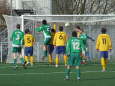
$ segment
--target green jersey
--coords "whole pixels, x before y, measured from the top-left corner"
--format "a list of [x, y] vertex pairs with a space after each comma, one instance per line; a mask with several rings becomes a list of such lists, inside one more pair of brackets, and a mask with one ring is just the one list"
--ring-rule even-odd
[[87, 44], [87, 34], [85, 33], [80, 34], [80, 37], [79, 37], [83, 42], [84, 46], [88, 45]]
[[82, 51], [83, 46], [83, 42], [79, 39], [75, 37], [71, 37], [67, 42], [66, 48], [66, 52], [67, 54], [74, 53], [78, 52], [78, 53]]
[[13, 48], [14, 47], [19, 47], [23, 44], [24, 34], [21, 30], [17, 29], [12, 33], [11, 39]]
[[41, 32], [42, 31], [46, 40], [46, 38], [51, 38], [51, 29], [50, 25], [43, 25], [35, 29], [37, 32]]

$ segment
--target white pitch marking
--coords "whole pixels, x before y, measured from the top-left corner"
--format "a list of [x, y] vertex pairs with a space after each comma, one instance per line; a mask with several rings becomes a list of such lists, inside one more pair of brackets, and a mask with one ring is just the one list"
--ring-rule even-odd
[[[49, 73], [25, 73], [13, 74], [0, 74], [0, 76], [10, 76], [23, 75], [44, 75], [57, 74], [62, 74], [66, 72], [51, 72]], [[98, 73], [96, 72], [101, 73], [101, 71], [100, 71], [85, 71], [80, 73]], [[106, 71], [110, 73], [112, 72], [115, 72], [115, 71]], [[73, 73], [75, 72], [70, 72]]]

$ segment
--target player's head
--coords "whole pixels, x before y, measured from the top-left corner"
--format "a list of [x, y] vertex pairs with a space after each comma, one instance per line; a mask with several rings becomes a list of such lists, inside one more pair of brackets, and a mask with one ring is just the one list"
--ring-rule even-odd
[[105, 34], [107, 32], [106, 28], [102, 28], [101, 30], [102, 34]]
[[63, 26], [59, 26], [59, 31], [63, 31], [64, 27], [63, 29]]
[[20, 24], [17, 24], [16, 27], [18, 29], [20, 29]]
[[78, 26], [75, 26], [75, 30], [78, 32], [81, 32], [82, 31], [80, 27], [81, 26], [76, 25]]
[[42, 19], [42, 24], [46, 25], [47, 23], [48, 22], [44, 19], [43, 21]]
[[25, 34], [31, 33], [30, 32], [30, 30], [29, 29], [25, 29]]
[[72, 32], [72, 37], [77, 37], [77, 32], [75, 31]]
[[51, 31], [53, 33], [57, 32], [55, 30], [55, 29], [52, 28]]

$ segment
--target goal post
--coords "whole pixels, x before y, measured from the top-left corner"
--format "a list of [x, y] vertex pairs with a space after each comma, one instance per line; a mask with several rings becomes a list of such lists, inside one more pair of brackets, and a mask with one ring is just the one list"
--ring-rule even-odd
[[[21, 22], [22, 26], [22, 31], [27, 28], [30, 29], [33, 34], [37, 39], [36, 38], [37, 42], [36, 43], [34, 52], [37, 58], [38, 63], [39, 62], [41, 57], [42, 57], [42, 52], [43, 52], [41, 47], [43, 42], [43, 38], [42, 34], [37, 34], [34, 29], [35, 28], [37, 24], [41, 25], [41, 21], [44, 19], [46, 19], [51, 26], [53, 27], [53, 25], [58, 28], [59, 24], [60, 25], [64, 26], [64, 30], [70, 37], [70, 34], [76, 24], [80, 26], [80, 27], [84, 29], [87, 34], [95, 39], [96, 39], [98, 34], [99, 34], [102, 27], [108, 28], [107, 29], [107, 30], [110, 35], [112, 39], [113, 45], [114, 45], [115, 43], [115, 29], [114, 31], [115, 27], [115, 15], [103, 15], [99, 14], [97, 15], [23, 15], [21, 16], [22, 20]], [[100, 54], [96, 53], [95, 46], [95, 42], [93, 42], [90, 40], [88, 40], [88, 52], [90, 59], [90, 60], [95, 59], [97, 59], [95, 58], [100, 56], [98, 55]], [[115, 53], [114, 52], [115, 47], [113, 46], [113, 51], [111, 52]], [[113, 55], [114, 57], [114, 54]]]

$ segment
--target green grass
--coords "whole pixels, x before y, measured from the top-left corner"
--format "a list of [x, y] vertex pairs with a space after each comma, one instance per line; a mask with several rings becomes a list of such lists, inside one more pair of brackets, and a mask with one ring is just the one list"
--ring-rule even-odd
[[81, 66], [81, 73], [82, 71], [81, 79], [80, 81], [76, 80], [76, 75], [73, 68], [71, 75], [71, 79], [67, 81], [64, 80], [64, 74], [65, 76], [64, 70], [65, 70], [64, 66], [60, 66], [59, 68], [55, 68], [54, 66], [50, 66], [45, 64], [40, 64], [36, 63], [34, 67], [29, 67], [28, 69], [24, 69], [21, 67], [20, 66], [17, 70], [13, 69], [12, 64], [0, 64], [0, 86], [115, 86], [115, 64], [110, 64], [109, 63], [107, 72], [101, 72], [101, 68], [99, 64], [82, 65]]

